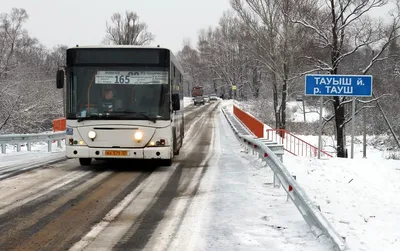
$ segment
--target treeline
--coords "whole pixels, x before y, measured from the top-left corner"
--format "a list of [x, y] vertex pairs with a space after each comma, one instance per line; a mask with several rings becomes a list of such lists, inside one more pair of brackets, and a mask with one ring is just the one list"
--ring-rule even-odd
[[42, 45], [37, 39], [30, 36], [28, 32], [24, 27], [29, 17], [27, 12], [23, 9], [14, 8], [8, 13], [0, 13], [0, 134], [13, 133], [23, 133], [40, 132], [51, 130], [52, 126], [51, 122], [53, 118], [62, 117], [62, 92], [55, 88], [55, 73], [58, 67], [64, 65], [66, 47], [62, 45], [49, 49]]
[[[304, 133], [305, 126], [287, 122], [287, 103], [301, 97], [304, 92], [304, 75], [309, 74], [368, 74], [374, 77], [374, 97], [357, 99], [357, 124], [361, 130], [361, 115], [364, 109], [367, 113], [368, 134], [383, 134], [388, 132], [388, 121], [398, 136], [400, 132], [400, 117], [397, 112], [400, 106], [399, 66], [400, 5], [384, 0], [367, 0], [363, 1], [341, 0], [318, 1], [312, 0], [230, 0], [231, 9], [226, 11], [221, 18], [218, 26], [205, 29], [199, 32], [197, 44], [187, 41], [178, 55], [186, 72], [186, 90], [188, 95], [192, 86], [203, 85], [211, 92], [251, 102], [255, 113], [267, 123], [278, 128], [293, 130], [297, 133]], [[325, 130], [336, 134], [338, 156], [342, 157], [346, 155], [345, 129], [351, 119], [351, 98], [337, 96], [323, 99], [325, 106], [331, 113], [325, 117]], [[383, 20], [373, 17], [376, 11], [391, 4], [391, 11]], [[312, 97], [304, 97], [307, 105], [317, 106], [319, 99]], [[232, 91], [231, 85], [237, 85], [236, 93]], [[382, 106], [379, 110], [377, 101]], [[383, 114], [387, 115], [387, 122]]]
[[[23, 8], [13, 8], [9, 13], [0, 13], [0, 134], [19, 133], [32, 133], [52, 130], [52, 120], [63, 116], [63, 92], [55, 88], [55, 76], [58, 68], [65, 66], [65, 60], [66, 45], [58, 45], [53, 48], [47, 48], [37, 39], [29, 35], [24, 25], [29, 21], [28, 13]], [[139, 16], [131, 11], [127, 11], [123, 14], [113, 13], [110, 22], [106, 23], [104, 40], [99, 42], [106, 44], [117, 44], [146, 45], [154, 39], [154, 35], [147, 31], [147, 25], [139, 20]]]

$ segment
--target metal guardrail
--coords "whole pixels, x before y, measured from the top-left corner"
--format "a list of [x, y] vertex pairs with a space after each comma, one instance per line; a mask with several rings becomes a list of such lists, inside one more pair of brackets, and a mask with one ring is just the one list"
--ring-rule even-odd
[[282, 186], [301, 214], [304, 219], [310, 227], [312, 231], [317, 238], [321, 236], [327, 237], [338, 250], [349, 250], [343, 237], [340, 236], [323, 215], [319, 208], [312, 201], [283, 164], [280, 158], [272, 151], [271, 147], [265, 144], [266, 139], [259, 139], [249, 135], [242, 134], [243, 130], [242, 128], [236, 128], [235, 125], [240, 127], [240, 124], [231, 119], [231, 115], [226, 113], [223, 108], [221, 109], [231, 127], [239, 140], [246, 149], [256, 154], [266, 162], [269, 167], [274, 171], [274, 186], [278, 180]]
[[37, 142], [47, 142], [48, 146], [48, 151], [51, 152], [52, 150], [52, 145], [53, 141], [57, 141], [57, 146], [61, 148], [61, 142], [64, 138], [65, 140], [66, 133], [64, 132], [53, 132], [55, 133], [43, 134], [18, 134], [0, 135], [0, 137], [1, 153], [5, 154], [6, 152], [6, 146], [9, 145], [16, 145], [17, 147], [17, 152], [21, 151], [21, 144], [27, 144], [27, 150], [31, 152], [31, 144]]

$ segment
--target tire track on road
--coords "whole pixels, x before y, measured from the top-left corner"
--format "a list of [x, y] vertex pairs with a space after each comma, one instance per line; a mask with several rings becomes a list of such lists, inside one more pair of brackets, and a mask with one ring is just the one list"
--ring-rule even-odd
[[[67, 160], [64, 154], [56, 153], [52, 153], [51, 155], [47, 156], [43, 159], [39, 158], [32, 161], [28, 163], [20, 164], [22, 163], [14, 163], [4, 166], [0, 166], [0, 181], [17, 176], [36, 169], [42, 169], [47, 167]], [[197, 107], [193, 105], [188, 105], [184, 110], [185, 121], [188, 120], [192, 120], [195, 115], [203, 111], [207, 106]], [[14, 162], [19, 162], [18, 160]]]
[[[186, 123], [185, 127], [187, 133], [184, 145], [180, 156], [175, 158], [175, 165], [171, 167], [165, 168], [166, 173], [161, 176], [157, 176], [153, 173], [150, 178], [140, 185], [141, 187], [129, 194], [122, 203], [126, 207], [121, 213], [119, 205], [107, 214], [112, 216], [104, 218], [101, 222], [97, 224], [77, 243], [70, 249], [74, 251], [83, 250], [97, 250], [102, 249], [111, 250], [116, 244], [121, 242], [124, 238], [128, 240], [130, 235], [135, 233], [138, 227], [141, 223], [144, 215], [148, 212], [157, 201], [158, 196], [162, 193], [168, 184], [172, 184], [168, 180], [173, 179], [177, 179], [176, 175], [180, 176], [180, 180], [186, 179], [186, 175], [180, 175], [177, 167], [180, 163], [181, 159], [185, 159], [185, 152], [192, 151], [193, 147], [186, 144], [192, 141], [201, 130], [191, 130], [194, 128], [201, 128], [201, 126], [206, 120], [205, 114], [208, 114], [202, 110], [198, 110], [193, 118], [191, 118], [189, 123]], [[209, 107], [205, 109], [210, 110], [214, 107]], [[118, 215], [115, 215], [114, 211], [118, 211]], [[185, 174], [190, 173], [186, 169]], [[109, 224], [108, 220], [112, 220]], [[180, 182], [179, 186], [183, 185]]]
[[[0, 246], [5, 250], [52, 250], [67, 249], [77, 242], [90, 231], [93, 225], [99, 222], [129, 194], [157, 171], [161, 177], [165, 177], [165, 182], [158, 184], [156, 195], [148, 199], [151, 206], [144, 208], [141, 219], [153, 217], [154, 221], [149, 225], [149, 234], [155, 228], [162, 219], [163, 213], [156, 210], [161, 206], [168, 208], [174, 198], [178, 196], [181, 190], [190, 185], [188, 181], [195, 175], [195, 171], [190, 172], [190, 165], [183, 165], [188, 157], [192, 161], [200, 161], [202, 157], [187, 155], [186, 158], [176, 158], [178, 168], [170, 172], [171, 176], [167, 176], [162, 173], [164, 169], [157, 169], [154, 165], [144, 172], [135, 168], [117, 168], [110, 163], [100, 164], [92, 168], [84, 168], [78, 167], [70, 161], [65, 162], [66, 166], [60, 169], [55, 169], [51, 165], [4, 180], [4, 182], [23, 181], [25, 177], [35, 177], [34, 174], [53, 172], [53, 176], [49, 174], [42, 179], [43, 183], [35, 182], [31, 179], [29, 184], [34, 184], [33, 193], [23, 191], [24, 195], [20, 195], [11, 205], [0, 205], [0, 231], [5, 234], [0, 235]], [[204, 106], [196, 110], [186, 117], [185, 128], [195, 127], [192, 136], [187, 135], [188, 143], [204, 134], [202, 129], [209, 120], [199, 116], [215, 111], [216, 106]], [[200, 155], [208, 151], [188, 145], [190, 152], [200, 151]], [[51, 180], [55, 173], [59, 173], [64, 176], [58, 180], [63, 184], [57, 184], [57, 180]], [[143, 226], [140, 220], [135, 220], [135, 227]], [[13, 192], [8, 192], [4, 198], [12, 198]], [[129, 233], [134, 234], [133, 227]], [[132, 239], [127, 237], [128, 242]], [[184, 154], [186, 149], [182, 148]], [[2, 198], [0, 193], [0, 203]]]
[[[202, 177], [207, 170], [207, 159], [205, 164], [204, 161], [209, 152], [210, 142], [213, 136], [208, 130], [213, 124], [215, 110], [218, 108], [218, 103], [214, 106], [209, 107], [206, 115], [207, 119], [203, 119], [198, 121], [200, 125], [197, 129], [198, 134], [193, 134], [194, 138], [190, 139], [190, 143], [197, 146], [192, 148], [189, 154], [185, 156], [185, 159], [181, 160], [175, 172], [170, 178], [164, 188], [157, 194], [156, 199], [149, 209], [140, 216], [140, 221], [131, 228], [112, 250], [141, 250], [145, 248], [155, 231], [160, 222], [165, 218], [165, 214], [174, 199], [178, 198], [184, 195], [191, 198], [196, 195]], [[192, 180], [199, 171], [200, 173], [196, 180]], [[187, 207], [183, 211], [183, 217], [187, 209]], [[192, 191], [187, 191], [190, 186]]]
[[[121, 200], [151, 174], [151, 171], [142, 173], [128, 172], [112, 173], [114, 174], [105, 173], [97, 175], [94, 172], [92, 175], [99, 177], [97, 181], [95, 177], [73, 188], [70, 186], [65, 188], [72, 188], [69, 192], [47, 197], [45, 201], [37, 200], [33, 203], [29, 203], [11, 213], [3, 215], [0, 225], [0, 231], [9, 233], [0, 237], [1, 246], [7, 249], [20, 250], [53, 250], [61, 248], [66, 249], [74, 243], [79, 240], [82, 235], [89, 231], [92, 224], [98, 221]], [[6, 219], [13, 215], [15, 220], [11, 221]]]

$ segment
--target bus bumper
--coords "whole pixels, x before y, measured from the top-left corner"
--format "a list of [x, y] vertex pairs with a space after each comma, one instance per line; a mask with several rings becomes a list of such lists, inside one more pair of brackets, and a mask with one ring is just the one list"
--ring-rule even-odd
[[128, 148], [93, 148], [78, 146], [77, 147], [67, 146], [66, 149], [66, 158], [110, 158], [133, 159], [170, 159], [172, 155], [170, 147], [151, 147], [130, 149]]

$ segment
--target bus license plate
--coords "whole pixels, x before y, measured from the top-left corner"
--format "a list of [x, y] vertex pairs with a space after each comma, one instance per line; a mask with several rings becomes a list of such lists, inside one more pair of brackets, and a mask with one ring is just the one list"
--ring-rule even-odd
[[128, 151], [116, 150], [106, 150], [104, 155], [107, 156], [128, 156]]

